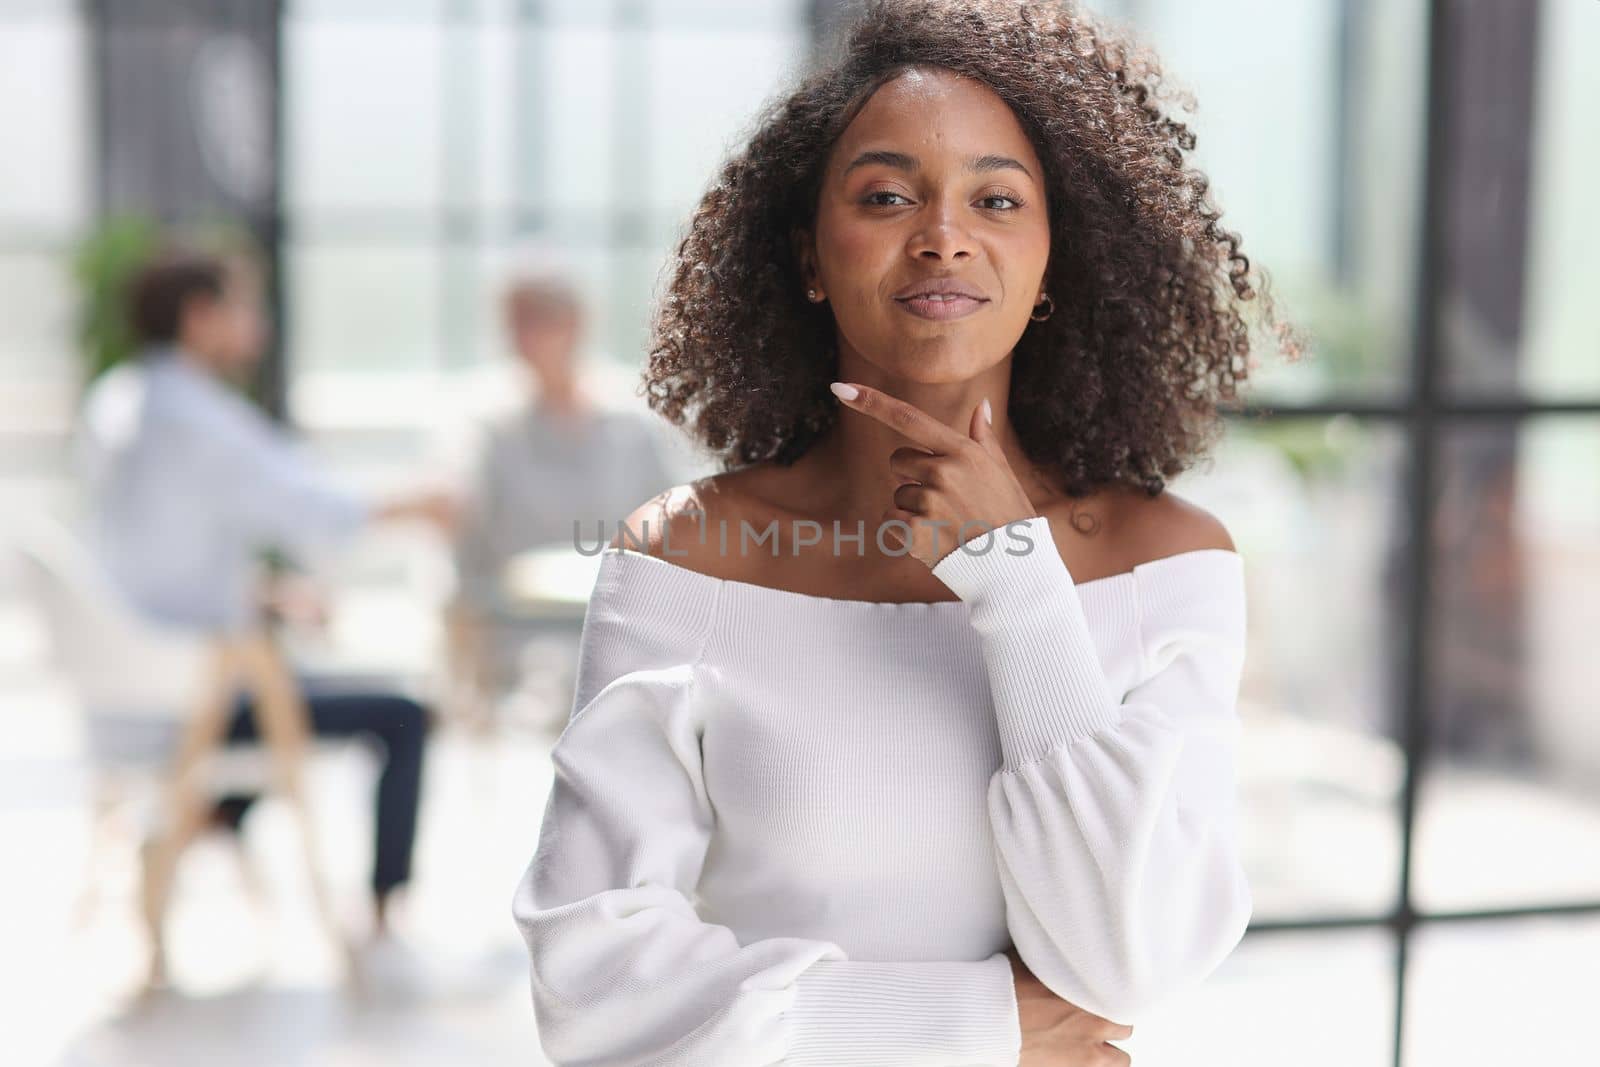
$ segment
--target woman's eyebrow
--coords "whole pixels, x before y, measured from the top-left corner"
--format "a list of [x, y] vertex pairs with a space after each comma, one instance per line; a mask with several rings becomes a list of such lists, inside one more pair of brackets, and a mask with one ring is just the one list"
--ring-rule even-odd
[[[873, 164], [879, 164], [914, 173], [920, 169], [920, 162], [916, 157], [900, 152], [889, 150], [869, 150], [861, 153], [847, 165], [841, 175], [842, 180], [857, 168]], [[964, 170], [970, 173], [976, 173], [1004, 169], [1017, 169], [1032, 179], [1033, 175], [1019, 160], [994, 153], [968, 158]]]

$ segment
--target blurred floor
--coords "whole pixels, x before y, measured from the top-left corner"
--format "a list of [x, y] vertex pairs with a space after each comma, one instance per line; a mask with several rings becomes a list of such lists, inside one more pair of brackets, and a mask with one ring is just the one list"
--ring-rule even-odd
[[[337, 985], [338, 966], [318, 928], [291, 818], [281, 805], [266, 801], [247, 822], [246, 847], [265, 890], [263, 903], [253, 906], [238, 858], [221, 835], [204, 837], [186, 856], [176, 894], [171, 936], [174, 989], [145, 1002], [130, 1000], [144, 957], [144, 941], [135, 913], [135, 873], [127, 835], [100, 850], [96, 898], [82, 916], [77, 907], [89, 852], [87, 781], [67, 697], [35, 664], [29, 631], [19, 615], [0, 606], [0, 837], [8, 857], [0, 931], [0, 1002], [26, 1009], [6, 1012], [7, 1065], [327, 1065], [542, 1064], [529, 998], [525, 957], [510, 915], [511, 890], [532, 852], [549, 778], [548, 742], [512, 737], [490, 744], [441, 730], [429, 752], [413, 888], [397, 914], [397, 930], [433, 968], [441, 989], [416, 1002], [355, 999]], [[340, 915], [355, 929], [365, 920], [364, 878], [369, 860], [371, 760], [354, 746], [317, 757], [308, 786]]]

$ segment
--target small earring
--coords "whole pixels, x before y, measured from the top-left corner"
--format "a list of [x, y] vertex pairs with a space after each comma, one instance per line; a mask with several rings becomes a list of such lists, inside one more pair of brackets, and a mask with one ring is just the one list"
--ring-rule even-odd
[[1054, 311], [1054, 307], [1053, 298], [1047, 293], [1042, 295], [1041, 303], [1034, 305], [1036, 309], [1043, 304], [1048, 304], [1048, 309], [1043, 316], [1035, 314], [1030, 314], [1030, 320], [1041, 322], [1047, 320]]
[[817, 292], [815, 288], [807, 288], [807, 296], [809, 300], [815, 302], [817, 298]]

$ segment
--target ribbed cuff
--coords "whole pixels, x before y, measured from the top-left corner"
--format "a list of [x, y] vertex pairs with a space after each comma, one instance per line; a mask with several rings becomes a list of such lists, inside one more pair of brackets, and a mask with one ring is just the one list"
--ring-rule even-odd
[[825, 960], [813, 964], [796, 978], [797, 997], [784, 1015], [791, 1028], [789, 1052], [783, 1063], [804, 1067], [936, 1067], [962, 1065], [1014, 1067], [1020, 1057], [1021, 1037], [1012, 967], [1003, 952], [982, 961], [896, 962]]
[[1120, 721], [1121, 710], [1109, 687], [1073, 579], [1055, 544], [1047, 518], [1041, 514], [970, 540], [941, 559], [931, 572], [970, 606], [970, 621], [981, 637], [1007, 770], [1024, 766], [1065, 742], [1091, 736]]

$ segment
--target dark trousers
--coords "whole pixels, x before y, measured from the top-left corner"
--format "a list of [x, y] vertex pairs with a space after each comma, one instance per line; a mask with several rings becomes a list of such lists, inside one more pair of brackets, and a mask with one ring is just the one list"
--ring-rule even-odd
[[[377, 783], [374, 855], [371, 886], [379, 897], [409, 880], [417, 822], [427, 717], [424, 707], [400, 695], [365, 692], [319, 693], [310, 688], [305, 696], [314, 734], [325, 737], [361, 736], [378, 742], [383, 748], [383, 767]], [[229, 741], [254, 740], [258, 735], [249, 697], [240, 697], [226, 736]], [[236, 829], [256, 797], [236, 794], [219, 800], [216, 811], [218, 820]]]

